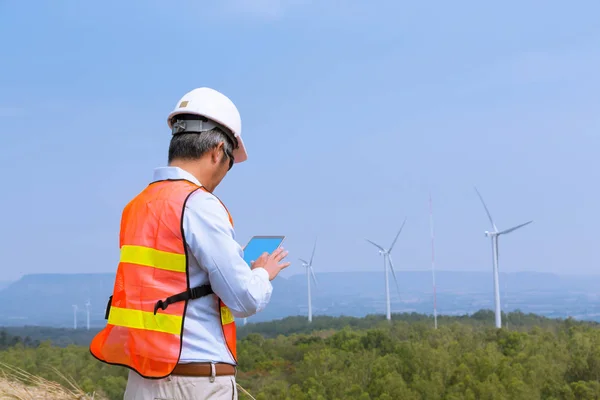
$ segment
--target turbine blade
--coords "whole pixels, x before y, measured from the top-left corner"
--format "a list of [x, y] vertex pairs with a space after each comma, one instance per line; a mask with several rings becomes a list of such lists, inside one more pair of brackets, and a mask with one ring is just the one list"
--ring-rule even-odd
[[389, 252], [391, 252], [399, 236], [402, 231], [406, 221], [406, 218], [405, 218], [400, 229], [397, 234], [388, 251]]
[[365, 239], [365, 240], [373, 245], [382, 251], [385, 251], [385, 249], [379, 245], [372, 241], [368, 239]]
[[315, 242], [313, 248], [313, 249], [310, 260], [310, 265], [312, 265], [313, 260], [316, 248], [316, 245], [317, 241], [315, 238]]
[[303, 264], [308, 265], [309, 265], [308, 262], [303, 259], [299, 258], [299, 259]]
[[512, 232], [527, 225], [528, 225], [533, 222], [532, 220], [527, 222], [511, 228], [505, 230], [498, 233], [499, 235], [503, 234], [507, 234]]
[[388, 258], [390, 269], [396, 285], [398, 292], [399, 296], [400, 295], [400, 291], [398, 283], [394, 269], [392, 259], [390, 254], [388, 254]]
[[312, 267], [309, 267], [312, 279], [313, 279], [315, 286], [318, 286], [317, 280]]
[[483, 198], [477, 188], [475, 187], [476, 192], [479, 197], [486, 212], [491, 224], [496, 232], [498, 231], [498, 230], [487, 207], [483, 199]]

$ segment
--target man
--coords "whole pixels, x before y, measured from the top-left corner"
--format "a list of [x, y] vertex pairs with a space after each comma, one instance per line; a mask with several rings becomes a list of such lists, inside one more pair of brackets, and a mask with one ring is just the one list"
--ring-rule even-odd
[[272, 289], [270, 281], [291, 263], [283, 261], [288, 253], [281, 248], [269, 255], [265, 253], [248, 267], [243, 258], [243, 251], [234, 239], [233, 221], [224, 205], [212, 193], [235, 163], [246, 161], [247, 155], [241, 136], [241, 119], [236, 106], [223, 94], [208, 88], [198, 88], [184, 95], [167, 119], [172, 132], [168, 160], [170, 166], [156, 169], [153, 181], [124, 208], [121, 222], [120, 241], [121, 254], [113, 293], [107, 308], [107, 326], [92, 340], [90, 352], [101, 361], [130, 368], [125, 400], [184, 399], [237, 399], [235, 376], [237, 361], [234, 317], [245, 318], [262, 310], [270, 300]]

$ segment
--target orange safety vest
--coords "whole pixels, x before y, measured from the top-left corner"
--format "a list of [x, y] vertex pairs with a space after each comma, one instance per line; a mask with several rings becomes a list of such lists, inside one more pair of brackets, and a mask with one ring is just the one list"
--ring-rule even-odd
[[[188, 301], [213, 293], [209, 285], [190, 289], [187, 253], [183, 225], [183, 212], [187, 200], [194, 191], [206, 189], [186, 180], [166, 180], [152, 183], [133, 199], [124, 209], [121, 222], [120, 241], [120, 258], [113, 292], [107, 308], [107, 326], [93, 338], [90, 347], [91, 354], [102, 362], [129, 367], [145, 378], [163, 378], [169, 376], [180, 359], [185, 313]], [[236, 328], [234, 318], [225, 304], [218, 298], [222, 329], [225, 343], [236, 363]], [[229, 214], [230, 224], [234, 225]]]

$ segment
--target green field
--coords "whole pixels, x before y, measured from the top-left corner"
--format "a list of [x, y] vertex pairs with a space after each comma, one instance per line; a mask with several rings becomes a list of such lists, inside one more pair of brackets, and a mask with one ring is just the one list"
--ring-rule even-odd
[[[509, 330], [492, 328], [493, 314], [487, 310], [469, 316], [440, 318], [438, 331], [433, 329], [431, 317], [417, 314], [395, 315], [391, 324], [376, 315], [363, 318], [349, 318], [317, 317], [310, 326], [305, 318], [295, 317], [240, 328], [239, 352], [240, 366], [238, 382], [258, 400], [274, 399], [305, 400], [335, 399], [382, 400], [402, 399], [413, 400], [505, 399], [510, 400], [561, 399], [584, 400], [600, 399], [600, 329], [598, 324], [565, 320], [553, 320], [529, 314], [513, 313], [509, 315]], [[107, 366], [93, 359], [83, 343], [60, 346], [44, 340], [58, 340], [58, 344], [65, 345], [67, 330], [27, 327], [20, 330], [28, 339], [13, 337], [16, 327], [0, 335], [0, 361], [46, 378], [60, 381], [52, 367], [71, 377], [86, 391], [101, 391], [111, 399], [122, 399], [127, 373], [123, 368]]]

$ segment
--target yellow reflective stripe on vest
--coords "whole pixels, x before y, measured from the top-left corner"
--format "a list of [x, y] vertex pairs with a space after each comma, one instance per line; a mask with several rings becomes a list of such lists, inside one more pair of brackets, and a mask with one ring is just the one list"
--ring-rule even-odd
[[116, 307], [112, 306], [110, 310], [108, 324], [130, 328], [148, 330], [169, 333], [178, 335], [181, 333], [182, 321], [182, 316], [163, 314], [159, 313], [155, 315], [151, 312]]
[[186, 272], [186, 265], [185, 254], [179, 254], [162, 251], [147, 247], [141, 246], [124, 245], [121, 249], [120, 262], [135, 264], [152, 267], [160, 269], [178, 272]]
[[225, 325], [234, 322], [234, 317], [228, 307], [224, 306], [222, 306], [220, 310], [221, 312], [221, 321], [222, 325]]

